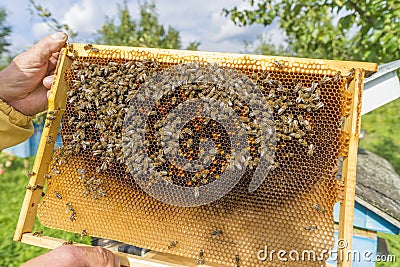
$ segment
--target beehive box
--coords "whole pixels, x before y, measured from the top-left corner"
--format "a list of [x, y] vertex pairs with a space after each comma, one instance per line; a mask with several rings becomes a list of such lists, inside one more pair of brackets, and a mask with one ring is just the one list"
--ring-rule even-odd
[[[49, 110], [14, 240], [51, 248], [60, 245], [63, 241], [32, 235], [35, 214], [43, 225], [81, 234], [112, 239], [153, 250], [150, 262], [160, 260], [184, 266], [323, 266], [334, 243], [333, 205], [341, 200], [339, 235], [348, 245], [341, 248], [344, 252], [351, 248], [357, 145], [360, 126], [361, 97], [364, 77], [376, 71], [376, 64], [369, 63], [170, 50], [71, 44], [61, 52], [49, 99]], [[316, 258], [298, 258], [282, 261], [274, 251], [315, 252]], [[343, 181], [336, 180], [338, 160], [344, 156]], [[63, 147], [53, 150], [60, 123]], [[128, 264], [127, 255], [117, 253], [124, 264]], [[47, 185], [45, 197], [40, 197], [46, 181]], [[339, 260], [340, 266], [350, 263]]]

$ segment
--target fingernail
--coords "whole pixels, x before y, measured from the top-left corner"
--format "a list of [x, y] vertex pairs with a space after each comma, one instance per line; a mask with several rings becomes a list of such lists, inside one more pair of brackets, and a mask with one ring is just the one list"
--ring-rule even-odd
[[51, 38], [57, 41], [62, 41], [67, 39], [67, 35], [65, 33], [61, 32], [57, 32], [53, 34], [52, 33]]

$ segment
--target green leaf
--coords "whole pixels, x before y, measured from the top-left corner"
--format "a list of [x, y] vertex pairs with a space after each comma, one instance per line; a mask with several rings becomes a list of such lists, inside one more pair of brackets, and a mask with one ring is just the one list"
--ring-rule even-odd
[[345, 16], [341, 18], [340, 17], [339, 24], [340, 26], [341, 24], [342, 29], [347, 30], [351, 27], [354, 22], [354, 14], [350, 14]]

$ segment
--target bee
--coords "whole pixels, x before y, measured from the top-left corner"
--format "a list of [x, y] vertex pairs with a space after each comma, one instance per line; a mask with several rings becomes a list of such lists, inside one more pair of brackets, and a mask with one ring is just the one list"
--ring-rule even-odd
[[334, 82], [337, 82], [341, 80], [342, 76], [341, 75], [341, 71], [338, 71], [335, 75], [333, 79]]
[[99, 49], [98, 49], [94, 47], [93, 46], [92, 44], [88, 44], [84, 46], [84, 48], [86, 51], [90, 50], [88, 51], [97, 52], [95, 53], [99, 52]]
[[278, 115], [280, 115], [284, 113], [288, 106], [286, 103], [283, 103], [278, 110]]
[[195, 260], [196, 264], [201, 265], [205, 264], [204, 255], [204, 251], [201, 249], [199, 252], [199, 257]]
[[36, 173], [32, 171], [31, 171], [27, 173], [27, 176], [30, 177], [34, 176]]
[[298, 141], [301, 145], [306, 146], [308, 145], [306, 141], [307, 140], [305, 140], [301, 138], [299, 139], [298, 140]]
[[46, 179], [51, 179], [51, 175], [46, 173], [45, 176]]
[[308, 148], [307, 155], [311, 156], [315, 153], [314, 152], [315, 149], [313, 144], [309, 144]]
[[355, 69], [353, 68], [351, 69], [350, 69], [349, 73], [345, 75], [346, 80], [349, 81], [352, 79], [355, 72]]
[[215, 238], [218, 236], [223, 234], [223, 233], [222, 229], [217, 229], [219, 230], [212, 230], [211, 233], [212, 237]]
[[87, 231], [85, 230], [87, 229], [83, 229], [81, 232], [81, 237], [82, 239], [88, 235]]
[[196, 199], [199, 197], [199, 187], [196, 187], [194, 188], [195, 192], [194, 190], [194, 195]]
[[235, 255], [235, 261], [236, 267], [240, 267], [240, 259], [239, 255]]
[[178, 241], [174, 240], [175, 241], [170, 241], [172, 242], [168, 245], [168, 249], [171, 249], [177, 246], [178, 245]]
[[51, 110], [46, 112], [48, 113], [46, 114], [52, 114], [50, 115], [54, 114], [57, 114], [58, 110]]
[[75, 211], [71, 203], [67, 202], [66, 205], [68, 208], [68, 210], [73, 211]]
[[48, 118], [46, 119], [50, 120], [54, 120], [58, 117], [57, 116], [51, 115], [46, 117]]
[[284, 68], [283, 64], [282, 64], [278, 61], [274, 61], [273, 64], [280, 69], [283, 69]]
[[40, 231], [36, 231], [32, 234], [34, 235], [32, 236], [39, 237], [43, 235], [43, 230], [38, 230]]
[[69, 218], [71, 222], [77, 221], [76, 220], [76, 212], [74, 211], [73, 210]]
[[66, 241], [61, 244], [63, 245], [72, 245], [73, 243], [73, 241]]
[[327, 211], [319, 205], [317, 204], [313, 204], [312, 207], [318, 211], [322, 213], [325, 213]]
[[314, 225], [312, 226], [307, 226], [306, 225], [305, 230], [311, 231], [309, 230], [317, 230], [318, 228], [318, 227]]
[[57, 191], [54, 191], [55, 196], [59, 199], [63, 199], [62, 198], [61, 194]]
[[77, 167], [76, 172], [83, 174], [86, 174], [86, 170], [78, 168]]
[[319, 102], [315, 105], [314, 109], [317, 110], [323, 107], [324, 105], [324, 103], [323, 102]]
[[52, 137], [53, 136], [48, 136], [47, 140], [46, 141], [47, 144], [51, 144], [53, 142]]
[[321, 84], [324, 84], [329, 81], [333, 79], [325, 75], [324, 76], [320, 81]]
[[67, 42], [66, 45], [66, 49], [67, 47], [68, 52], [72, 53], [74, 50], [73, 49], [73, 45], [71, 43]]
[[193, 131], [189, 128], [183, 128], [181, 132], [183, 134], [193, 135]]

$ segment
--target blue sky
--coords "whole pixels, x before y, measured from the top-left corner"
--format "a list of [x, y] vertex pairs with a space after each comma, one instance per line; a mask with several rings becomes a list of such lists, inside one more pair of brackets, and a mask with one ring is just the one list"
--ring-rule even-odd
[[[222, 15], [222, 9], [235, 6], [246, 7], [246, 3], [241, 0], [177, 0], [171, 1], [155, 0], [160, 21], [163, 25], [170, 25], [180, 32], [182, 42], [184, 47], [191, 41], [201, 41], [200, 50], [226, 52], [239, 52], [244, 50], [244, 41], [255, 41], [260, 34], [268, 34], [275, 43], [282, 43], [282, 36], [276, 28], [270, 29], [267, 33], [265, 28], [258, 25], [242, 28], [236, 26], [227, 18]], [[115, 17], [117, 13], [117, 5], [124, 1], [96, 0], [64, 0], [60, 1], [48, 0], [36, 0], [36, 2], [49, 9], [57, 20], [67, 24], [80, 34], [74, 42], [91, 42], [95, 33], [105, 21], [107, 17]], [[29, 9], [29, 0], [0, 0], [0, 7], [4, 7], [8, 13], [7, 20], [8, 24], [12, 26], [12, 34], [10, 40], [12, 44], [10, 50], [14, 53], [19, 53], [50, 32], [46, 25], [36, 16], [31, 15]], [[138, 8], [140, 0], [127, 0], [129, 9], [136, 19], [139, 13]]]

